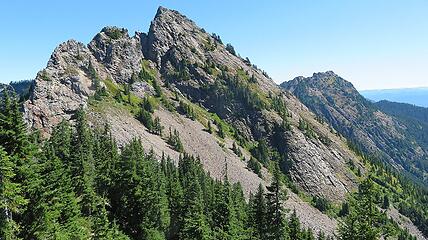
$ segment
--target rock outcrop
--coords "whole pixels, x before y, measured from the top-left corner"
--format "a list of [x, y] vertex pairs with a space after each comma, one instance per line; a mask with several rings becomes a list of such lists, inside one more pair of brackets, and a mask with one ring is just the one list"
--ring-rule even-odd
[[396, 118], [381, 111], [379, 107], [367, 100], [359, 94], [352, 84], [334, 73], [330, 71], [323, 73], [315, 73], [310, 78], [298, 77], [288, 82], [284, 82], [281, 86], [294, 94], [312, 111], [324, 119], [343, 135], [352, 141], [361, 149], [382, 160], [394, 166], [399, 170], [404, 170], [411, 174], [420, 181], [427, 183], [427, 172], [426, 163], [428, 156], [428, 146], [425, 140], [419, 136], [418, 131], [426, 131], [419, 126], [411, 124], [404, 124]]
[[88, 47], [97, 60], [104, 65], [111, 75], [114, 80], [119, 83], [127, 83], [133, 74], [137, 74], [141, 69], [141, 62], [143, 58], [141, 39], [141, 33], [135, 33], [137, 34], [130, 38], [126, 29], [114, 27], [104, 27], [93, 39], [89, 44]]

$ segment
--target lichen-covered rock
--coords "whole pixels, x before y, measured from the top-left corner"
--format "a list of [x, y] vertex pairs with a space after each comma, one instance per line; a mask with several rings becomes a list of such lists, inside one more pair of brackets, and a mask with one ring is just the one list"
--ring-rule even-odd
[[54, 126], [64, 119], [69, 120], [78, 108], [86, 106], [88, 97], [94, 93], [93, 78], [92, 80], [88, 69], [92, 68], [96, 71], [100, 78], [104, 78], [109, 75], [102, 65], [98, 64], [97, 61], [86, 46], [73, 40], [70, 40], [59, 45], [54, 51], [50, 59], [46, 68], [38, 73], [34, 83], [35, 85], [29, 99], [24, 104], [25, 117], [31, 128], [40, 129], [42, 133], [49, 134]]
[[134, 37], [130, 37], [126, 29], [114, 27], [104, 27], [100, 33], [98, 33], [88, 45], [89, 48], [98, 61], [106, 67], [112, 76], [113, 79], [117, 82], [123, 83], [128, 82], [132, 75], [133, 74], [138, 74], [141, 69], [141, 62], [143, 58], [141, 39], [141, 33], [137, 33]]

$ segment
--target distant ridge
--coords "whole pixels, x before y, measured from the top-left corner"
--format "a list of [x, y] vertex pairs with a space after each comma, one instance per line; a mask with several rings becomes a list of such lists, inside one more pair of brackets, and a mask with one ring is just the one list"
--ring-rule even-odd
[[389, 101], [406, 103], [415, 105], [423, 107], [428, 107], [428, 87], [420, 87], [418, 88], [413, 88], [391, 89], [365, 90], [359, 91], [361, 95], [370, 100], [375, 101], [387, 100]]

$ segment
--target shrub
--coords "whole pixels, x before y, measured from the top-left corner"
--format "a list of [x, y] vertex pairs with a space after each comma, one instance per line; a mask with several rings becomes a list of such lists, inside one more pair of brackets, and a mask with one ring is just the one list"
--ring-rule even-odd
[[249, 161], [247, 163], [247, 167], [256, 174], [260, 177], [262, 177], [261, 174], [261, 165], [255, 158], [251, 157]]
[[227, 44], [226, 45], [226, 50], [233, 55], [237, 56], [236, 55], [236, 52], [233, 46], [229, 43]]

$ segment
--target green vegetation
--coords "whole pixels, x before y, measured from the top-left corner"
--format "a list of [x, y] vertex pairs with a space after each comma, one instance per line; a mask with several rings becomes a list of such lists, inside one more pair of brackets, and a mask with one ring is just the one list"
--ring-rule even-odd
[[193, 107], [185, 102], [181, 100], [179, 102], [179, 106], [177, 110], [178, 111], [183, 114], [187, 117], [193, 120], [196, 120], [197, 116], [197, 114], [195, 112]]
[[172, 132], [170, 127], [169, 131], [169, 135], [167, 141], [168, 144], [175, 150], [179, 152], [184, 152], [184, 149], [180, 138], [179, 133], [175, 128], [173, 132]]
[[227, 44], [226, 45], [226, 50], [233, 55], [237, 56], [235, 55], [237, 55], [235, 50], [233, 46], [229, 43]]
[[[369, 181], [371, 200], [379, 207], [385, 209], [392, 207], [397, 208], [401, 214], [410, 218], [412, 221], [424, 235], [428, 235], [428, 213], [426, 207], [428, 203], [428, 191], [413, 183], [395, 171], [387, 167], [383, 164], [375, 157], [364, 154], [362, 150], [356, 145], [349, 141], [348, 142], [349, 148], [355, 152], [361, 158], [367, 169], [369, 169], [370, 175], [366, 178], [365, 182]], [[403, 237], [408, 236], [402, 230], [398, 230], [398, 227], [393, 224], [395, 223], [390, 223], [394, 227], [388, 227], [393, 229], [390, 235], [397, 235]], [[346, 212], [351, 211], [352, 200], [347, 205], [343, 205], [339, 216], [344, 216]], [[385, 216], [381, 213], [382, 221], [385, 222]], [[401, 238], [405, 240], [409, 238]]]
[[299, 123], [298, 128], [309, 138], [315, 138], [316, 136], [315, 132], [314, 131], [310, 125], [303, 119], [299, 119]]
[[105, 30], [105, 34], [111, 38], [112, 39], [116, 40], [122, 37], [123, 35], [123, 33], [121, 29], [115, 28], [109, 28], [106, 32]]
[[39, 76], [42, 80], [47, 81], [51, 81], [50, 77], [49, 77], [47, 72], [45, 69], [43, 70], [40, 72], [39, 71]]
[[257, 160], [252, 157], [251, 156], [247, 163], [247, 168], [248, 168], [260, 177], [262, 177], [261, 172], [261, 165]]
[[[275, 167], [273, 181], [266, 191], [261, 187], [258, 193], [250, 197], [250, 203], [246, 202], [240, 184], [231, 184], [226, 175], [222, 181], [214, 180], [203, 170], [200, 160], [186, 154], [182, 154], [176, 167], [170, 158], [162, 157], [159, 162], [152, 151], [145, 151], [140, 140], [134, 139], [119, 151], [107, 125], [104, 129], [91, 130], [88, 125], [85, 112], [80, 110], [75, 114], [76, 124], [72, 128], [65, 120], [54, 128], [51, 137], [45, 140], [40, 140], [27, 133], [17, 101], [6, 94], [1, 103], [0, 120], [0, 171], [1, 175], [0, 196], [0, 239], [289, 239], [288, 221], [285, 217], [281, 202], [287, 196], [282, 187], [283, 177], [280, 173], [279, 168]], [[174, 131], [170, 136], [170, 144], [176, 146], [180, 145], [178, 132]], [[309, 230], [309, 234], [305, 239], [314, 239]]]

